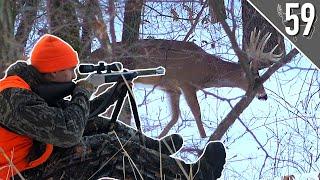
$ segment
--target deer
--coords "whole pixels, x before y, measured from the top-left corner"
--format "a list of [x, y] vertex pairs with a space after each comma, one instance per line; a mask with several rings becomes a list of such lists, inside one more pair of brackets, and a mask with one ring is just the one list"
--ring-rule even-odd
[[[142, 39], [135, 42], [130, 48], [134, 48], [134, 51], [130, 51], [122, 42], [113, 43], [112, 54], [112, 59], [124, 59], [131, 58], [135, 68], [142, 69], [161, 66], [165, 68], [166, 72], [164, 76], [156, 76], [136, 79], [133, 83], [140, 83], [154, 86], [164, 91], [168, 94], [172, 112], [171, 119], [162, 131], [158, 137], [164, 137], [178, 121], [180, 114], [179, 100], [181, 95], [184, 94], [185, 99], [195, 119], [200, 136], [205, 139], [206, 133], [201, 118], [200, 106], [197, 97], [196, 92], [203, 89], [215, 87], [217, 88], [224, 87], [239, 88], [246, 91], [249, 85], [246, 75], [239, 63], [226, 61], [219, 57], [208, 53], [193, 42], [189, 42], [173, 40], [155, 39]], [[259, 70], [281, 59], [282, 54], [273, 54], [278, 45], [276, 45], [269, 53], [262, 52], [272, 33], [267, 33], [260, 39], [261, 32], [256, 33], [256, 28], [251, 34], [249, 43], [245, 51], [251, 62], [251, 66], [254, 70], [255, 74], [259, 75]], [[95, 60], [102, 59], [104, 53], [102, 47], [92, 52], [91, 59]], [[267, 100], [267, 94], [262, 84], [258, 89], [257, 94], [257, 98], [261, 100]]]

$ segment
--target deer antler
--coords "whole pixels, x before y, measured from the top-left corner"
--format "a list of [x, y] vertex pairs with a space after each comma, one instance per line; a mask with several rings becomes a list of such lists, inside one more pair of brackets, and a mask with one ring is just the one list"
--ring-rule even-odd
[[249, 57], [253, 59], [253, 62], [251, 63], [260, 64], [270, 64], [276, 62], [280, 60], [283, 54], [284, 53], [278, 54], [274, 54], [275, 49], [278, 47], [278, 43], [270, 52], [264, 53], [263, 51], [265, 47], [271, 36], [271, 33], [267, 33], [260, 39], [261, 34], [261, 30], [257, 33], [256, 27], [252, 33], [251, 31], [250, 37], [250, 41], [248, 46], [246, 50], [246, 52]]

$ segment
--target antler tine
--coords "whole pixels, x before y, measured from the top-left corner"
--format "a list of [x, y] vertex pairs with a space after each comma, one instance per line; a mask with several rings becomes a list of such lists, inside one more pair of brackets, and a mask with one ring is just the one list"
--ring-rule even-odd
[[274, 54], [274, 52], [279, 45], [278, 44], [269, 52], [265, 53], [263, 52], [266, 46], [266, 45], [270, 39], [272, 33], [268, 32], [264, 35], [261, 37], [262, 32], [259, 29], [258, 33], [256, 28], [251, 32], [250, 37], [250, 41], [246, 50], [247, 53], [249, 57], [254, 58], [251, 60], [256, 61], [256, 63], [253, 64], [261, 64], [257, 62], [259, 61], [263, 64], [263, 63], [272, 62], [276, 62], [280, 60], [283, 54], [283, 53], [278, 54]]
[[253, 42], [254, 41], [254, 37], [256, 34], [256, 28], [254, 28], [254, 31], [250, 33], [250, 42]]
[[256, 48], [255, 43], [256, 32], [256, 28], [255, 27], [253, 31], [251, 31], [250, 36], [249, 42], [246, 46], [246, 49], [245, 49], [248, 56], [253, 57], [254, 57], [255, 49]]
[[250, 33], [250, 42], [252, 42], [255, 34], [256, 34], [256, 28], [253, 29], [255, 30]]
[[274, 52], [279, 45], [278, 43], [268, 54], [269, 54], [269, 60], [274, 61], [272, 62], [277, 62], [278, 61], [282, 58], [283, 52], [279, 54], [274, 54]]
[[261, 31], [259, 30], [256, 37], [255, 37], [253, 45], [255, 46], [253, 46], [255, 49], [255, 51], [258, 45], [259, 45], [259, 41], [261, 33]]
[[260, 35], [260, 30], [257, 36], [256, 33], [256, 27], [253, 32], [251, 32], [250, 36], [250, 40], [249, 44], [252, 49], [250, 50], [255, 51], [255, 49], [257, 45]]
[[267, 42], [268, 42], [272, 34], [273, 33], [266, 33], [261, 40], [261, 41], [258, 46], [257, 50], [261, 52], [262, 54], [263, 52], [263, 51]]
[[248, 48], [251, 48], [253, 46], [250, 46], [252, 42], [253, 44], [253, 40], [255, 33], [256, 29], [255, 27], [254, 32], [253, 30], [250, 34], [250, 39], [248, 44]]

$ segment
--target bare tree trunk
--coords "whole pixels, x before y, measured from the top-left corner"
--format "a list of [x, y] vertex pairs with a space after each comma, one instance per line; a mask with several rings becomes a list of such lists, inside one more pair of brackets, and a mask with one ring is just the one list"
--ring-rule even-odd
[[[245, 96], [238, 102], [228, 114], [220, 123], [213, 134], [211, 135], [209, 139], [210, 141], [221, 140], [222, 137], [238, 118], [241, 114], [250, 104], [254, 98], [255, 95], [257, 90], [256, 86], [247, 91]], [[272, 74], [284, 65], [291, 61], [298, 53], [298, 49], [292, 49], [281, 61], [270, 68], [269, 68], [267, 72], [263, 74], [260, 80], [260, 83], [264, 83]]]
[[28, 0], [30, 1], [25, 1], [25, 4], [22, 11], [21, 12], [21, 21], [18, 27], [17, 26], [17, 31], [15, 36], [15, 40], [18, 42], [19, 42], [20, 47], [20, 51], [18, 52], [23, 53], [24, 51], [24, 47], [26, 46], [28, 37], [34, 23], [37, 17], [37, 13], [39, 2], [39, 0]]
[[104, 22], [103, 17], [99, 3], [97, 0], [89, 0], [84, 2], [82, 9], [83, 9], [82, 14], [83, 18], [82, 31], [82, 42], [85, 51], [83, 55], [85, 57], [86, 61], [96, 63], [96, 59], [86, 59], [90, 57], [92, 40], [94, 35], [97, 37], [101, 45], [100, 50], [100, 56], [104, 57], [104, 59], [98, 59], [99, 61], [112, 56], [111, 45], [108, 35], [106, 26]]
[[[139, 39], [139, 30], [141, 22], [141, 15], [143, 4], [143, 0], [127, 0], [125, 6], [124, 19], [122, 35], [122, 42], [124, 42], [125, 43], [127, 47], [130, 47], [133, 43]], [[129, 100], [126, 100], [121, 112], [119, 118], [122, 121], [126, 124], [130, 125], [131, 121], [131, 114], [130, 107], [128, 101]], [[124, 66], [125, 67], [129, 69], [134, 69], [135, 68], [134, 63], [134, 58], [127, 58], [121, 60]], [[135, 48], [129, 48], [127, 48], [131, 50], [127, 53], [130, 53], [131, 57], [135, 57]]]
[[15, 17], [14, 10], [15, 8], [13, 3], [9, 1], [0, 1], [0, 14], [1, 12], [0, 19], [0, 30], [2, 34], [2, 36], [0, 36], [0, 68], [1, 72], [0, 77], [1, 79], [4, 75], [5, 74], [3, 72], [10, 62], [17, 57], [17, 56], [13, 50], [13, 46], [14, 48], [16, 46], [16, 42], [14, 40], [14, 30], [13, 32], [14, 27], [14, 23]]
[[[92, 43], [91, 45], [92, 38], [93, 40], [92, 26], [90, 22], [92, 22], [92, 19], [90, 19], [91, 10], [90, 6], [91, 4], [90, 2], [92, 1], [85, 1], [82, 6], [80, 12], [81, 12], [80, 15], [83, 20], [82, 23], [82, 34], [81, 38], [82, 50], [79, 54], [79, 58], [84, 59], [90, 55], [91, 51]], [[85, 57], [83, 58], [80, 57]], [[87, 61], [86, 59], [85, 61]]]
[[142, 10], [143, 0], [127, 0], [126, 4], [125, 5], [124, 19], [122, 37], [122, 42], [126, 42], [129, 45], [139, 39], [139, 29], [141, 21], [141, 14]]
[[220, 22], [226, 19], [227, 18], [226, 13], [226, 9], [224, 4], [224, 0], [208, 0], [209, 7], [210, 11], [209, 11], [211, 16], [211, 20], [213, 23]]
[[75, 3], [72, 1], [64, 1], [48, 0], [47, 3], [48, 18], [49, 26], [49, 32], [63, 39], [67, 42], [72, 45], [72, 46], [76, 51], [80, 51], [82, 49], [80, 43], [80, 27], [77, 16], [76, 12]]
[[[125, 5], [124, 20], [122, 34], [122, 42], [126, 44], [127, 47], [130, 47], [135, 41], [139, 39], [139, 30], [141, 22], [141, 14], [142, 10], [143, 0], [127, 0], [126, 4]], [[123, 62], [124, 66], [130, 69], [135, 69], [133, 61], [135, 60], [130, 58], [131, 59], [124, 59]], [[129, 48], [131, 49], [129, 53], [133, 55], [134, 58], [135, 49], [133, 48]]]
[[[18, 59], [25, 59], [24, 53], [24, 49], [26, 45], [29, 34], [35, 21], [39, 2], [38, 0], [32, 0], [28, 1], [0, 1], [0, 30], [1, 34], [0, 39], [0, 78], [4, 77], [4, 70], [12, 63]], [[17, 19], [19, 14], [20, 15], [19, 24], [17, 24], [17, 30], [15, 35], [14, 33], [14, 26]]]
[[110, 19], [109, 25], [110, 27], [110, 34], [112, 42], [112, 43], [116, 43], [116, 39], [115, 26], [114, 27], [116, 13], [115, 4], [114, 0], [109, 0], [109, 10], [108, 8]]

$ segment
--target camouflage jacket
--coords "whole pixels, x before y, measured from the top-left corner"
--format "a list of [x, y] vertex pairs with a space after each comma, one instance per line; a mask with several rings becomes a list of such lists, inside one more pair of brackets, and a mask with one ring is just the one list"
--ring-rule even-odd
[[[97, 107], [103, 99], [110, 96], [107, 92], [89, 102], [90, 93], [85, 89], [77, 85], [72, 94], [71, 100], [69, 101], [61, 99], [56, 107], [50, 106], [35, 92], [24, 89], [16, 88], [10, 88], [3, 90], [0, 94], [0, 124], [1, 126], [21, 135], [25, 135], [39, 142], [49, 144], [60, 147], [71, 147], [79, 143], [83, 134], [86, 124], [88, 120], [89, 112]], [[19, 62], [9, 68], [7, 72], [7, 76], [16, 75], [23, 79], [32, 89], [38, 85], [46, 82], [40, 73], [33, 67], [23, 62]], [[116, 101], [116, 97], [111, 97], [110, 102], [106, 104], [106, 108]]]

